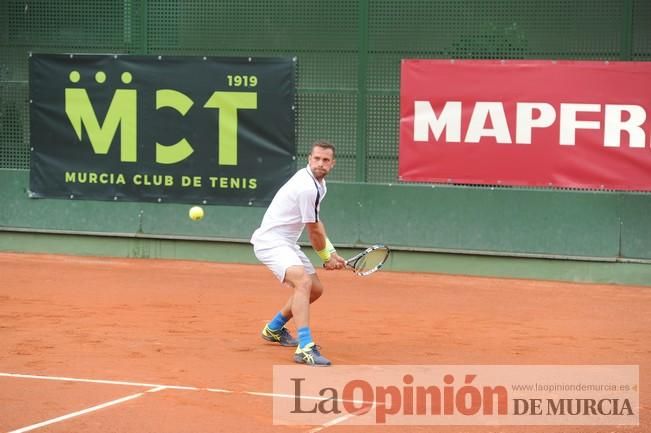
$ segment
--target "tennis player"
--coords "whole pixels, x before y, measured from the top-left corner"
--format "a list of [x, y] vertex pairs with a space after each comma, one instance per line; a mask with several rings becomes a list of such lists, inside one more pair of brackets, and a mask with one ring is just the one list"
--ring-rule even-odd
[[[251, 239], [256, 257], [271, 270], [280, 281], [292, 288], [293, 292], [285, 304], [270, 322], [266, 324], [262, 332], [262, 338], [268, 341], [276, 342], [283, 346], [296, 346], [294, 362], [316, 366], [327, 366], [332, 363], [321, 354], [313, 339], [309, 325], [309, 305], [321, 296], [324, 288], [317, 275], [314, 267], [296, 242], [306, 227], [312, 246], [322, 260], [326, 270], [344, 269], [346, 260], [339, 256], [326, 234], [325, 226], [320, 219], [320, 206], [327, 192], [325, 178], [335, 165], [335, 147], [327, 141], [317, 141], [313, 145], [308, 158], [308, 165], [300, 170], [279, 189], [266, 212], [260, 226], [253, 234]], [[285, 326], [293, 316], [298, 334], [298, 339], [294, 339]]]

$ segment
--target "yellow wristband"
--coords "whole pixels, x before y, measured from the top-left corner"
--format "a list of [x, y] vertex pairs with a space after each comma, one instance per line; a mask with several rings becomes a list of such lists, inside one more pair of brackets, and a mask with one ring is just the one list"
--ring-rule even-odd
[[332, 253], [336, 252], [336, 251], [330, 240], [326, 237], [325, 248], [319, 251], [316, 251], [318, 255], [322, 260], [325, 263], [329, 261]]

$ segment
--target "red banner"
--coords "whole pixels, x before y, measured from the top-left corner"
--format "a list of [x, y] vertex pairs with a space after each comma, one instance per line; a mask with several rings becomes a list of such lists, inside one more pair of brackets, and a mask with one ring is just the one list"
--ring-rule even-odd
[[403, 60], [401, 70], [401, 103], [399, 176], [401, 180], [458, 183], [564, 187], [651, 191], [651, 63], [640, 62]]

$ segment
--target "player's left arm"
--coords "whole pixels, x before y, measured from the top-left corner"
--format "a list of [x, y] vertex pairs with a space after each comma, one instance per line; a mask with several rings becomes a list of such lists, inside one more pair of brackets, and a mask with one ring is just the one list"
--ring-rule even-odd
[[323, 261], [326, 269], [341, 269], [345, 267], [345, 259], [338, 255], [335, 248], [329, 240], [327, 236], [324, 224], [320, 221], [312, 223], [306, 223], [306, 227], [308, 232], [308, 236], [312, 246]]

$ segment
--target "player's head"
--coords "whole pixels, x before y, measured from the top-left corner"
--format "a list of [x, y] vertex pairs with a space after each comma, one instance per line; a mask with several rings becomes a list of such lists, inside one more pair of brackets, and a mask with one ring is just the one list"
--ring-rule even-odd
[[319, 147], [323, 149], [330, 149], [332, 152], [332, 158], [334, 161], [335, 157], [335, 147], [333, 144], [326, 140], [316, 140], [312, 145], [312, 149], [311, 153], [313, 151], [315, 147]]
[[327, 141], [323, 140], [319, 140], [313, 143], [311, 151], [308, 158], [308, 162], [310, 169], [316, 178], [320, 180], [328, 175], [328, 174], [335, 165], [335, 149], [334, 145]]

